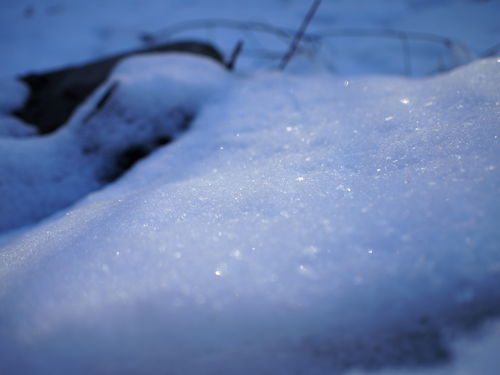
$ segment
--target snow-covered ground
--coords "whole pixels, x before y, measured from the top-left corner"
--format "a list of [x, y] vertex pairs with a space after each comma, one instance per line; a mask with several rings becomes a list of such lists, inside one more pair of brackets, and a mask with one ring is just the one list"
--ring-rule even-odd
[[[180, 374], [495, 374], [499, 367], [500, 261], [500, 57], [478, 60], [444, 73], [438, 73], [474, 59], [499, 40], [498, 1], [323, 1], [310, 32], [325, 36], [327, 29], [370, 28], [432, 33], [457, 41], [451, 49], [410, 39], [411, 72], [407, 70], [400, 42], [367, 37], [307, 44], [285, 73], [274, 70], [279, 60], [250, 52], [263, 48], [279, 55], [288, 46], [283, 40], [251, 31], [217, 28], [186, 31], [220, 46], [227, 55], [238, 39], [244, 39], [246, 51], [233, 74], [208, 58], [179, 54], [141, 56], [126, 59], [58, 132], [41, 137], [8, 114], [26, 97], [26, 90], [9, 76], [75, 63], [141, 45], [138, 36], [146, 32], [165, 38], [167, 26], [184, 21], [212, 18], [255, 21], [295, 29], [300, 22], [310, 2], [285, 0], [244, 2], [226, 1], [92, 1], [6, 1], [0, 14], [0, 49], [9, 53], [3, 57], [0, 87], [0, 227], [4, 232], [0, 240], [0, 374], [121, 374], [125, 373]], [[114, 158], [134, 146], [150, 147], [159, 137], [175, 139], [138, 163], [120, 179], [105, 187], [106, 176], [113, 175]], [[94, 113], [96, 102], [114, 84], [116, 88], [102, 110]], [[470, 55], [449, 56], [461, 42]], [[435, 76], [417, 79], [398, 76], [403, 73]], [[188, 131], [181, 129], [192, 118]]]

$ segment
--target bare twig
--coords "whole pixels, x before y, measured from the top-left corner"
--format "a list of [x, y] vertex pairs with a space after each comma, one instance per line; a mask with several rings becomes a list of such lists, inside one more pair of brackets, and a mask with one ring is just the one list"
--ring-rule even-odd
[[278, 67], [280, 70], [284, 70], [286, 66], [295, 53], [299, 43], [303, 36], [310, 22], [314, 16], [322, 0], [314, 0], [314, 1], [304, 19], [300, 27], [294, 37], [287, 52], [283, 57]]
[[[299, 43], [319, 44], [329, 38], [369, 38], [396, 39], [400, 41], [402, 50], [402, 64], [405, 75], [413, 75], [411, 47], [411, 41], [419, 41], [437, 44], [443, 46], [452, 60], [454, 66], [462, 64], [471, 59], [473, 55], [466, 45], [458, 41], [430, 33], [418, 32], [410, 32], [393, 29], [369, 29], [355, 28], [327, 29], [312, 33], [306, 32], [307, 27], [317, 9], [320, 0], [316, 0], [305, 17], [301, 28], [297, 31], [288, 28], [275, 26], [260, 22], [246, 21], [239, 21], [227, 19], [203, 19], [184, 22], [170, 26], [156, 33], [143, 34], [142, 39], [147, 43], [155, 43], [166, 40], [177, 34], [193, 30], [206, 29], [232, 29], [250, 33], [262, 33], [275, 36], [290, 46], [285, 56], [271, 51], [263, 51], [261, 57], [258, 50], [246, 47], [243, 55], [248, 56], [259, 57], [263, 59], [281, 59], [280, 69], [284, 69], [282, 65], [286, 66], [287, 62], [283, 62], [286, 56], [294, 49], [290, 58], [295, 54]], [[494, 55], [500, 49], [499, 45], [495, 45], [480, 55]]]
[[[467, 47], [467, 46], [459, 41], [439, 36], [431, 33], [415, 32], [410, 32], [392, 29], [353, 29], [330, 29], [321, 31], [311, 37], [316, 37], [320, 36], [324, 39], [330, 37], [378, 38], [397, 39], [401, 41], [403, 52], [405, 74], [411, 75], [411, 58], [410, 54], [409, 41], [421, 41], [438, 44], [445, 47], [448, 51], [448, 54], [454, 59], [454, 65], [459, 65], [471, 59], [473, 54]], [[460, 51], [461, 59], [455, 52]]]
[[228, 61], [225, 64], [228, 70], [233, 70], [237, 59], [241, 52], [244, 44], [245, 43], [241, 40], [239, 40], [232, 52], [230, 57]]
[[217, 18], [215, 19], [204, 19], [182, 22], [168, 27], [154, 33], [143, 33], [140, 37], [142, 40], [148, 43], [153, 43], [158, 40], [165, 40], [176, 34], [187, 31], [199, 29], [209, 29], [218, 28], [233, 29], [271, 34], [276, 36], [284, 40], [288, 41], [290, 37], [294, 35], [294, 30], [280, 27], [275, 27], [266, 23], [250, 21], [239, 21], [221, 18]]
[[364, 29], [347, 28], [343, 29], [329, 29], [321, 31], [315, 37], [359, 37], [392, 38], [401, 39], [402, 35], [409, 40], [414, 40], [430, 42], [440, 44], [450, 49], [454, 46], [461, 50], [465, 56], [470, 57], [472, 54], [466, 46], [458, 41], [436, 35], [437, 34], [418, 32], [410, 32], [392, 29]]

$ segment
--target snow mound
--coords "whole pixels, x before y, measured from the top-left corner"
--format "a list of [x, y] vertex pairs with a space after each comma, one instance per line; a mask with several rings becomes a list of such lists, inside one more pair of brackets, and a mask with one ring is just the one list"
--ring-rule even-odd
[[24, 139], [0, 138], [0, 173], [2, 180], [0, 187], [0, 232], [35, 222], [73, 203], [90, 192], [117, 178], [135, 161], [173, 138], [188, 125], [203, 104], [216, 97], [216, 92], [228, 82], [228, 73], [218, 64], [208, 59], [179, 54], [141, 56], [130, 58], [120, 64], [106, 83], [81, 106], [62, 130], [49, 136]]
[[[96, 142], [107, 141], [115, 148], [145, 134], [157, 135], [155, 116], [165, 112], [162, 103], [173, 103], [198, 113], [189, 132], [136, 165], [127, 176], [13, 240], [0, 251], [0, 371], [46, 374], [85, 373], [256, 374], [333, 374], [349, 369], [440, 363], [450, 358], [449, 339], [500, 313], [499, 279], [500, 159], [500, 59], [483, 60], [446, 75], [420, 81], [383, 77], [342, 80], [321, 74], [302, 77], [271, 73], [229, 84], [225, 74], [210, 66], [214, 79], [203, 74], [197, 62], [183, 68], [184, 59], [168, 76], [168, 90], [154, 71], [169, 70], [159, 57], [141, 58], [148, 70], [122, 67], [133, 91], [118, 69], [115, 78], [121, 82], [105, 108], [148, 108], [136, 129], [122, 135], [102, 128], [121, 126], [115, 111], [102, 111], [86, 123], [96, 128]], [[87, 134], [82, 122], [101, 95], [96, 94], [75, 116], [65, 131], [53, 136], [51, 143], [78, 145], [75, 134]], [[67, 156], [60, 168], [80, 169], [73, 179], [91, 181], [95, 170]], [[33, 160], [34, 142], [18, 160]]]
[[12, 110], [13, 110], [22, 105], [27, 96], [28, 92], [28, 88], [22, 83], [14, 79], [4, 79], [0, 79], [0, 113], [5, 114]]
[[14, 79], [0, 79], [0, 137], [22, 137], [34, 135], [36, 134], [36, 129], [27, 125], [15, 118], [11, 116], [10, 112], [21, 106], [28, 94], [28, 89], [20, 82]]

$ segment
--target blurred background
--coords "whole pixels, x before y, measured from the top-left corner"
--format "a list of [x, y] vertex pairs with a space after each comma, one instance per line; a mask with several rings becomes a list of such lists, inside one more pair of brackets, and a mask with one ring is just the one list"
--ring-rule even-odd
[[[244, 42], [243, 51], [238, 61], [238, 72], [247, 73], [276, 68], [292, 37], [302, 21], [312, 1], [296, 0], [259, 0], [249, 1], [215, 0], [2, 0], [0, 4], [0, 47], [2, 51], [0, 78], [87, 62], [116, 53], [177, 40], [193, 39], [211, 42], [227, 56], [239, 40]], [[297, 73], [312, 70], [325, 70], [338, 74], [397, 74], [409, 76], [425, 76], [448, 70], [477, 58], [498, 53], [500, 38], [500, 0], [323, 0], [303, 39], [300, 50], [288, 69]]]

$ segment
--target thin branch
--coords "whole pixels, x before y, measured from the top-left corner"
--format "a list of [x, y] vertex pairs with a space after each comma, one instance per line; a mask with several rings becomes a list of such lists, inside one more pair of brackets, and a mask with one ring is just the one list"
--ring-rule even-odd
[[233, 70], [237, 59], [241, 52], [244, 44], [245, 43], [241, 40], [239, 40], [232, 52], [230, 57], [226, 64], [225, 64], [228, 70]]
[[283, 57], [278, 68], [280, 70], [284, 70], [286, 66], [295, 53], [299, 43], [302, 38], [303, 37], [308, 26], [315, 14], [322, 0], [314, 0], [314, 1], [304, 19], [299, 29], [295, 35], [286, 54]]
[[[265, 23], [249, 21], [238, 21], [220, 18], [222, 19], [203, 19], [183, 22], [173, 25], [154, 33], [144, 33], [139, 37], [148, 43], [154, 43], [160, 40], [167, 39], [174, 35], [187, 31], [201, 29], [222, 28], [265, 33], [272, 34], [285, 40], [289, 40], [294, 34], [294, 30], [288, 28], [273, 26]], [[313, 33], [304, 33], [302, 40], [309, 42], [315, 42], [328, 37], [363, 37], [392, 38], [401, 39], [402, 34], [409, 40], [417, 40], [430, 42], [440, 44], [448, 48], [455, 46], [462, 50], [465, 55], [471, 56], [471, 53], [466, 46], [458, 41], [443, 37], [432, 33], [416, 32], [410, 32], [394, 29], [370, 29], [345, 28], [341, 29], [328, 29]]]
[[[404, 63], [406, 74], [411, 73], [411, 59], [409, 45], [410, 40], [434, 43], [444, 46], [448, 51], [449, 55], [454, 59], [454, 65], [459, 65], [471, 59], [473, 55], [466, 45], [461, 42], [430, 33], [414, 32], [409, 32], [392, 29], [384, 29], [380, 30], [374, 29], [333, 29], [320, 31], [315, 37], [321, 36], [322, 38], [333, 37], [385, 38], [392, 39], [397, 39], [401, 41], [403, 50]], [[462, 59], [457, 56], [456, 52], [461, 52]]]
[[458, 41], [436, 35], [437, 34], [418, 32], [410, 32], [393, 29], [364, 29], [346, 28], [344, 29], [329, 29], [321, 31], [314, 35], [313, 37], [319, 37], [323, 38], [328, 37], [364, 37], [387, 38], [392, 38], [401, 39], [402, 35], [409, 40], [414, 40], [425, 41], [440, 44], [450, 49], [454, 46], [461, 50], [465, 56], [470, 57], [473, 55], [466, 46]]
[[224, 28], [266, 33], [274, 35], [288, 41], [293, 34], [295, 30], [278, 27], [275, 27], [266, 23], [247, 21], [239, 21], [221, 18], [217, 19], [204, 19], [182, 22], [168, 27], [154, 33], [145, 33], [140, 36], [140, 38], [148, 43], [154, 42], [159, 39], [162, 40], [166, 39], [176, 34], [187, 31], [199, 29]]
[[[288, 28], [273, 26], [265, 23], [249, 21], [238, 21], [222, 18], [220, 19], [203, 19], [183, 22], [173, 25], [154, 33], [145, 33], [141, 35], [141, 39], [149, 44], [157, 42], [159, 40], [165, 40], [177, 34], [191, 30], [216, 28], [231, 29], [264, 33], [274, 35], [286, 42], [294, 35], [294, 30]], [[463, 43], [431, 33], [417, 32], [410, 32], [393, 29], [370, 29], [344, 28], [342, 29], [328, 29], [314, 33], [304, 33], [301, 39], [306, 42], [317, 42], [330, 37], [349, 37], [372, 38], [392, 38], [401, 40], [404, 37], [408, 42], [413, 40], [422, 41], [439, 44], [447, 48], [451, 54], [453, 48], [460, 50], [465, 57], [469, 58], [473, 55]], [[485, 51], [491, 53], [497, 51], [498, 46], [494, 46], [491, 50]]]
[[[471, 59], [473, 55], [466, 45], [458, 41], [430, 33], [420, 32], [410, 32], [394, 29], [361, 29], [357, 28], [327, 29], [312, 33], [306, 33], [305, 29], [312, 18], [320, 0], [316, 0], [304, 19], [303, 24], [298, 32], [288, 28], [273, 26], [265, 23], [249, 21], [238, 21], [227, 19], [203, 19], [184, 22], [170, 26], [156, 33], [150, 34], [143, 34], [142, 39], [147, 43], [153, 43], [167, 39], [177, 34], [191, 30], [220, 28], [239, 30], [245, 32], [255, 32], [273, 35], [290, 45], [287, 56], [295, 44], [294, 54], [300, 41], [307, 43], [319, 43], [328, 38], [346, 37], [363, 38], [379, 38], [398, 39], [401, 43], [404, 71], [406, 75], [411, 75], [413, 70], [410, 41], [420, 41], [438, 44], [444, 47], [453, 60], [453, 65], [459, 65]], [[499, 51], [499, 45], [495, 45], [480, 55], [493, 55]], [[258, 51], [250, 49], [245, 49], [245, 56], [256, 55]], [[262, 58], [269, 59], [273, 55], [267, 52]], [[285, 56], [280, 55], [274, 59], [281, 58], [280, 70]]]

